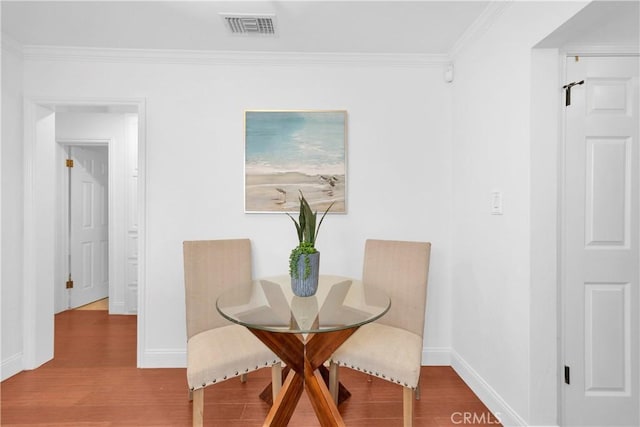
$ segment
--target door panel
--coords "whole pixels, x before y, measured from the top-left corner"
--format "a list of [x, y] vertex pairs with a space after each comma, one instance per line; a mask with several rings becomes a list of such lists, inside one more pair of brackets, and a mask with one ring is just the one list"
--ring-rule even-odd
[[631, 185], [630, 178], [631, 142], [630, 138], [619, 137], [615, 138], [596, 138], [586, 137], [587, 152], [586, 165], [586, 226], [585, 233], [587, 246], [612, 247], [628, 247], [629, 239], [629, 208], [631, 204]]
[[106, 147], [76, 147], [70, 149], [74, 165], [70, 170], [70, 222], [71, 274], [74, 284], [70, 297], [70, 309], [107, 297], [109, 288], [108, 261], [108, 152]]
[[640, 324], [640, 294], [638, 285], [640, 273], [639, 183], [640, 149], [638, 145], [638, 58], [579, 58], [578, 62], [572, 57], [567, 60], [567, 82], [585, 80], [584, 85], [572, 87], [571, 104], [566, 107], [563, 222], [562, 280], [564, 361], [570, 369], [570, 383], [563, 386], [563, 408], [564, 426], [640, 426], [639, 360]]
[[629, 283], [586, 283], [585, 288], [585, 392], [586, 396], [628, 395], [630, 391], [629, 385], [630, 371], [630, 342], [628, 334], [630, 330], [629, 299]]

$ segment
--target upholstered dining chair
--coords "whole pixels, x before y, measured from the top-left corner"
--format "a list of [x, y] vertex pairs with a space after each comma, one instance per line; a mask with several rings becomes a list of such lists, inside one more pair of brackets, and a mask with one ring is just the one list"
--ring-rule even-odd
[[403, 386], [403, 412], [404, 426], [411, 426], [413, 417], [413, 397], [419, 398], [419, 385], [425, 316], [426, 297], [431, 244], [427, 242], [416, 242], [377, 240], [367, 240], [365, 244], [364, 266], [362, 279], [365, 286], [379, 288], [391, 297], [391, 306], [388, 312], [375, 322], [364, 325], [355, 332], [332, 356], [330, 364], [330, 387], [333, 397], [337, 400], [338, 372], [339, 366], [355, 369]]
[[187, 333], [187, 379], [191, 398], [193, 399], [193, 426], [201, 426], [203, 422], [204, 398], [204, 387], [238, 376], [243, 380], [245, 374], [267, 366], [272, 366], [272, 381], [274, 398], [281, 385], [281, 365], [279, 359], [258, 339], [245, 328], [227, 321], [216, 310], [216, 298], [229, 287], [250, 286], [252, 278], [251, 259], [251, 244], [249, 239], [224, 240], [184, 241], [183, 246]]

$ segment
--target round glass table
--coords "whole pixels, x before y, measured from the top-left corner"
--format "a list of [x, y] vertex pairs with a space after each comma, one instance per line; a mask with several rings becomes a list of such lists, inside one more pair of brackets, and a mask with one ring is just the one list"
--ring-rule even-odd
[[[321, 426], [340, 426], [345, 425], [327, 386], [328, 370], [323, 364], [339, 346], [361, 326], [382, 317], [389, 309], [391, 302], [388, 296], [378, 289], [366, 287], [360, 281], [344, 277], [321, 275], [316, 295], [308, 297], [296, 297], [291, 290], [289, 275], [255, 280], [250, 287], [239, 287], [226, 291], [217, 299], [217, 309], [221, 315], [232, 322], [245, 326], [285, 363], [289, 372], [265, 421], [264, 426], [286, 426], [304, 389], [308, 395]], [[348, 391], [340, 385], [340, 393], [343, 398], [348, 397]]]

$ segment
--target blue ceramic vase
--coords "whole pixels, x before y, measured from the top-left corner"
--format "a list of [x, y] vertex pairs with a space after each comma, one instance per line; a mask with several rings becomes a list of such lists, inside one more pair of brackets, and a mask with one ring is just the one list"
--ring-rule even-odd
[[[319, 261], [320, 253], [318, 252], [311, 254], [301, 254], [298, 260], [298, 264], [297, 269], [299, 278], [291, 277], [291, 285], [293, 293], [297, 296], [303, 297], [312, 296], [316, 293], [318, 287], [319, 271]], [[308, 277], [304, 278], [304, 274], [306, 266], [307, 260], [309, 260], [310, 270]]]

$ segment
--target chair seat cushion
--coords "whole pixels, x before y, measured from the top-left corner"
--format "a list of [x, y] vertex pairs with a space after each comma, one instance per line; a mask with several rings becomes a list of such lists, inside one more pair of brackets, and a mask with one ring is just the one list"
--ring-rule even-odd
[[223, 381], [276, 363], [278, 359], [263, 343], [244, 327], [237, 325], [231, 325], [209, 330], [196, 334], [187, 341], [187, 375], [188, 385], [191, 390], [202, 388], [214, 383]]
[[331, 360], [339, 365], [358, 370], [413, 389], [417, 387], [420, 373], [422, 350], [422, 337], [405, 330], [377, 323], [371, 323], [362, 326], [333, 353]]

